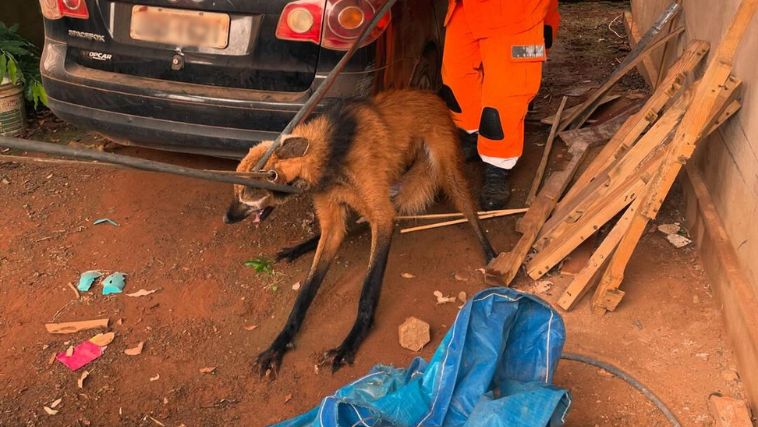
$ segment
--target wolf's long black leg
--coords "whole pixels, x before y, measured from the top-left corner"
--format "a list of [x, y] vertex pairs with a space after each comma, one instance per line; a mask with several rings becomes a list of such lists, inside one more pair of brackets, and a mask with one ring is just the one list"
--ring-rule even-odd
[[361, 344], [368, 334], [373, 323], [375, 311], [378, 303], [390, 247], [392, 232], [392, 224], [391, 219], [389, 223], [378, 227], [372, 225], [372, 248], [367, 276], [364, 281], [360, 297], [357, 317], [351, 330], [340, 346], [326, 353], [326, 361], [331, 360], [333, 373], [346, 363], [352, 364], [356, 353]]
[[267, 350], [258, 355], [256, 362], [262, 376], [269, 370], [276, 375], [284, 355], [301, 326], [306, 313], [316, 294], [330, 265], [336, 254], [337, 250], [344, 238], [345, 230], [345, 212], [343, 207], [330, 204], [317, 204], [317, 212], [321, 229], [321, 235], [311, 269], [297, 298], [284, 327]]
[[[281, 249], [277, 254], [276, 259], [277, 262], [281, 261], [292, 262], [298, 259], [304, 255], [316, 249], [320, 237], [320, 233], [294, 246]], [[350, 236], [358, 234], [366, 229], [364, 224], [358, 224], [351, 220], [348, 224], [346, 235]]]
[[319, 233], [314, 236], [294, 246], [284, 248], [277, 253], [276, 258], [277, 262], [284, 260], [288, 262], [292, 262], [304, 255], [316, 249], [321, 236], [321, 234]]

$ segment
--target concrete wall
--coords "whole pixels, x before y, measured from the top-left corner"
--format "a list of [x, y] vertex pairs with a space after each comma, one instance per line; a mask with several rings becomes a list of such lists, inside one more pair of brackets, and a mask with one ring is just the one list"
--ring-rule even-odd
[[0, 0], [0, 20], [9, 26], [18, 23], [20, 26], [19, 33], [36, 44], [41, 47], [44, 39], [43, 26], [38, 0]]
[[[722, 294], [721, 302], [732, 341], [741, 361], [742, 373], [754, 406], [758, 408], [758, 359], [758, 339], [758, 325], [748, 324], [740, 313], [758, 310], [754, 297], [758, 292], [758, 183], [758, 54], [758, 17], [755, 17], [738, 50], [733, 74], [743, 81], [742, 110], [715, 134], [702, 144], [692, 162], [703, 177], [707, 188], [727, 236], [728, 243], [735, 251], [740, 273], [738, 280], [732, 280], [721, 265], [709, 258], [704, 261], [718, 294]], [[686, 26], [685, 36], [675, 53], [666, 58], [666, 62], [672, 61], [689, 39], [709, 40], [713, 51], [730, 23], [741, 0], [683, 0], [685, 13], [678, 21]], [[672, 0], [632, 0], [632, 17], [642, 33], [646, 31]], [[701, 248], [701, 256], [714, 256], [715, 242], [704, 233], [696, 236]], [[688, 209], [688, 223], [695, 224], [703, 221], [694, 209]], [[694, 199], [694, 194], [688, 190], [687, 196]], [[688, 200], [688, 205], [698, 204], [693, 200]], [[741, 349], [741, 344], [750, 344]]]

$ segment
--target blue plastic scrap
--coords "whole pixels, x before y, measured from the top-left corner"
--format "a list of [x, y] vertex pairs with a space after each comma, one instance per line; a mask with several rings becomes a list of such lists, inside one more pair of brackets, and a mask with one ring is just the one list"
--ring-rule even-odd
[[122, 292], [125, 286], [125, 281], [126, 273], [116, 272], [106, 277], [103, 281], [103, 289], [102, 294], [105, 295], [118, 294]]
[[378, 364], [365, 376], [343, 387], [321, 401], [320, 405], [306, 413], [275, 425], [279, 427], [419, 426], [514, 427], [562, 426], [571, 402], [569, 391], [551, 385], [553, 374], [560, 358], [565, 338], [565, 327], [559, 314], [537, 297], [506, 288], [493, 288], [479, 292], [465, 304], [428, 364], [422, 358], [415, 358], [406, 370]]
[[87, 271], [81, 274], [77, 287], [78, 291], [85, 292], [89, 291], [91, 287], [103, 274], [101, 271], [94, 270], [92, 271]]

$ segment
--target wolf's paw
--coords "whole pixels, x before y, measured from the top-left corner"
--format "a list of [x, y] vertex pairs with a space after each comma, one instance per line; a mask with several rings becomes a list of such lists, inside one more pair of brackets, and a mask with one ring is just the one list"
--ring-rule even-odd
[[273, 346], [258, 355], [253, 367], [258, 370], [261, 377], [270, 376], [272, 380], [277, 377], [286, 348], [287, 347], [279, 348]]
[[321, 365], [331, 365], [332, 374], [334, 373], [347, 364], [352, 365], [354, 361], [356, 350], [342, 345], [324, 353], [322, 360]]

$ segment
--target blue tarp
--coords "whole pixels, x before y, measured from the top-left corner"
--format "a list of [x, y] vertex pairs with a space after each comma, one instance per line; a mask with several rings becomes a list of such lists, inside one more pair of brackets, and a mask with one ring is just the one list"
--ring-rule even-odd
[[429, 363], [416, 357], [406, 370], [377, 364], [368, 374], [323, 399], [319, 406], [298, 417], [279, 423], [275, 427], [430, 426], [504, 427], [531, 426], [562, 426], [571, 399], [567, 391], [551, 385], [553, 374], [559, 360], [565, 339], [565, 328], [560, 315], [539, 298], [507, 288], [492, 288], [477, 293], [463, 307]]

